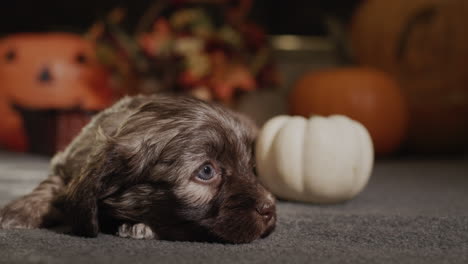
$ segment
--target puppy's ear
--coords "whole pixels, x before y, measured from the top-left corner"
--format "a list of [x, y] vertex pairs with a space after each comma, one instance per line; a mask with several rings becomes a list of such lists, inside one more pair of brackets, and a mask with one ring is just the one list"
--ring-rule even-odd
[[106, 136], [101, 132], [98, 132], [98, 139], [94, 151], [89, 156], [79, 175], [71, 180], [66, 191], [57, 200], [56, 206], [61, 208], [64, 213], [68, 223], [71, 227], [73, 234], [86, 237], [96, 237], [99, 231], [99, 202], [115, 193], [120, 189], [135, 183], [145, 176], [148, 168], [152, 168], [148, 164], [155, 159], [154, 153], [157, 148], [140, 139], [145, 138], [143, 135], [125, 134], [114, 137]]
[[121, 175], [124, 171], [122, 159], [117, 155], [111, 144], [100, 148], [89, 156], [85, 166], [81, 170], [80, 174], [71, 181], [67, 190], [61, 196], [56, 203], [64, 212], [67, 222], [71, 226], [71, 230], [74, 235], [88, 237], [96, 237], [99, 231], [98, 200], [104, 195], [108, 195], [112, 188], [119, 179], [126, 178]]

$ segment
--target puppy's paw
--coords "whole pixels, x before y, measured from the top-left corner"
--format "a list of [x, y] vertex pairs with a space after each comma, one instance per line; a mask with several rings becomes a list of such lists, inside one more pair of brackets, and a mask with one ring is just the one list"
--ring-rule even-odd
[[16, 208], [9, 208], [7, 207], [0, 211], [0, 229], [29, 229], [38, 228], [42, 223], [41, 219], [37, 219], [36, 217], [30, 215], [26, 212], [21, 210], [13, 210]]
[[119, 228], [117, 235], [124, 238], [143, 239], [152, 239], [156, 238], [156, 234], [154, 233], [150, 227], [142, 223], [132, 225], [130, 224], [122, 224]]
[[50, 226], [50, 225], [59, 221], [60, 213], [46, 200], [42, 200], [32, 196], [27, 196], [12, 202], [0, 210], [0, 229], [32, 229]]

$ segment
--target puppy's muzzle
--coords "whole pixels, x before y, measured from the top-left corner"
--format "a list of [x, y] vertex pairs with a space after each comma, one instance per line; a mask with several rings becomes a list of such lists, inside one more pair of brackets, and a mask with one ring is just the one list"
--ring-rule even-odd
[[255, 210], [259, 217], [263, 223], [264, 228], [261, 237], [265, 237], [269, 235], [275, 228], [276, 222], [276, 201], [273, 195], [264, 188], [263, 186], [259, 185], [260, 192], [262, 193], [262, 197], [257, 203]]
[[258, 205], [256, 208], [257, 213], [261, 216], [265, 224], [267, 224], [271, 221], [275, 214], [275, 206], [273, 202], [268, 200]]

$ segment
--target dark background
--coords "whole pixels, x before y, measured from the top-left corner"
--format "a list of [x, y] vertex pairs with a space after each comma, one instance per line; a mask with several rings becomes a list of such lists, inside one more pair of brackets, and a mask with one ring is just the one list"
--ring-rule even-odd
[[[83, 32], [99, 18], [105, 16], [113, 7], [124, 7], [128, 9], [127, 26], [131, 29], [141, 15], [154, 0], [135, 0], [131, 1], [93, 0], [67, 1], [61, 0], [7, 0], [0, 3], [0, 34], [6, 34], [15, 32], [34, 31], [63, 30], [77, 32]], [[354, 9], [359, 1], [355, 0], [342, 1], [336, 0], [323, 0], [317, 1], [301, 0], [256, 0], [254, 4], [251, 15], [253, 20], [264, 26], [270, 34], [325, 35], [323, 18], [328, 15], [335, 16], [344, 22], [348, 22]]]

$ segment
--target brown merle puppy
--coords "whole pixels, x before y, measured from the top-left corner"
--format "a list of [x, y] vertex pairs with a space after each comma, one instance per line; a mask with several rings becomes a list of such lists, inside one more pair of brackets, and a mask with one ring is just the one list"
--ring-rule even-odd
[[245, 243], [267, 235], [274, 229], [276, 218], [274, 197], [259, 182], [254, 173], [253, 143], [256, 135], [256, 128], [250, 120], [228, 110], [195, 99], [160, 96], [127, 97], [96, 116], [65, 151], [57, 154], [52, 160], [50, 176], [31, 193], [7, 205], [0, 213], [0, 228], [30, 228], [47, 227], [64, 219], [75, 235], [94, 237], [100, 232], [114, 232], [124, 237], [201, 241], [216, 241], [236, 243]]

